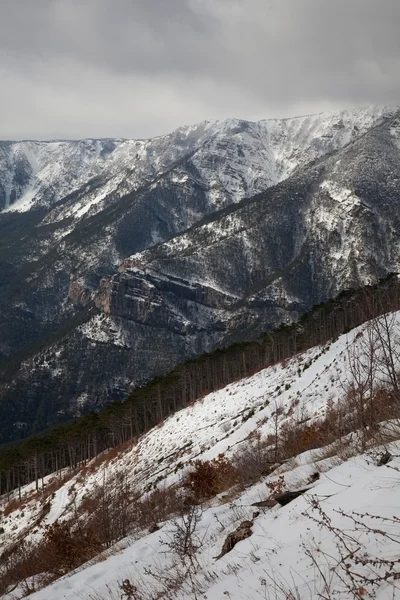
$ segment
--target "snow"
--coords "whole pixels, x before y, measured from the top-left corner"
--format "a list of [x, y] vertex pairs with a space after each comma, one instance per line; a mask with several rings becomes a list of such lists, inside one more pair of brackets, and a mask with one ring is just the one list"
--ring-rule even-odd
[[[198, 558], [203, 570], [215, 573], [205, 595], [210, 600], [227, 597], [237, 600], [260, 597], [286, 598], [282, 593], [273, 594], [274, 580], [297, 592], [302, 600], [315, 599], [323, 588], [321, 579], [303, 549], [308, 547], [321, 562], [321, 568], [329, 575], [337, 550], [334, 537], [309, 518], [313, 512], [309, 503], [310, 498], [318, 499], [323, 509], [335, 525], [344, 530], [345, 519], [337, 513], [367, 512], [390, 518], [398, 512], [400, 488], [399, 459], [393, 459], [386, 467], [377, 467], [368, 455], [362, 455], [332, 467], [321, 475], [319, 482], [301, 497], [284, 507], [274, 508], [261, 513], [254, 521], [253, 536], [239, 543], [229, 554], [215, 561], [228, 532], [234, 530], [242, 519], [251, 517], [253, 511], [248, 503], [258, 497], [245, 492], [233, 505], [213, 506], [205, 510], [200, 521], [199, 537], [205, 536]], [[163, 547], [163, 542], [168, 542], [173, 525], [167, 522], [160, 531], [138, 539], [127, 539], [127, 547], [119, 549], [105, 560], [81, 570], [30, 596], [33, 600], [43, 600], [88, 598], [91, 593], [99, 593], [108, 598], [108, 589], [117, 589], [117, 582], [127, 578], [136, 581], [141, 578], [145, 581], [145, 569], [159, 566], [167, 570], [170, 566], [171, 558]], [[369, 552], [396, 559], [398, 555], [398, 545], [388, 542], [381, 550], [375, 547], [371, 534], [364, 542]], [[293, 483], [301, 481], [308, 472], [304, 465], [292, 471], [287, 479]], [[340, 581], [333, 579], [338, 599], [346, 600], [349, 592], [340, 589]], [[379, 598], [387, 600], [400, 597], [382, 587]], [[390, 450], [399, 453], [400, 445], [392, 444]], [[263, 586], [272, 596], [263, 596]], [[377, 527], [372, 519], [368, 519], [370, 526]], [[186, 594], [178, 594], [178, 598], [188, 598]], [[330, 561], [325, 569], [324, 559]]]
[[350, 199], [353, 194], [351, 190], [345, 188], [341, 188], [337, 183], [328, 181], [324, 181], [321, 185], [321, 189], [326, 189], [330, 195], [330, 197], [338, 202], [343, 203]]
[[107, 343], [122, 347], [127, 346], [123, 332], [123, 328], [119, 326], [117, 322], [110, 316], [102, 314], [100, 315], [96, 315], [88, 322], [80, 326], [79, 329], [87, 339], [89, 339], [93, 341]]
[[[61, 222], [72, 217], [76, 222], [103, 209], [107, 202], [113, 201], [151, 181], [158, 175], [166, 172], [178, 162], [189, 156], [197, 172], [197, 183], [207, 189], [209, 202], [217, 207], [249, 197], [287, 178], [297, 167], [326, 153], [340, 148], [359, 136], [385, 116], [393, 115], [396, 109], [388, 107], [368, 107], [358, 109], [287, 119], [254, 122], [229, 119], [222, 121], [209, 121], [179, 129], [168, 135], [146, 140], [93, 140], [42, 142], [16, 142], [11, 144], [0, 163], [0, 171], [4, 173], [6, 203], [5, 210], [23, 212], [41, 205], [51, 209], [43, 223]], [[23, 161], [30, 180], [17, 190], [17, 200], [9, 205], [13, 171]], [[178, 185], [187, 185], [192, 175], [178, 169], [172, 172], [172, 181]], [[64, 198], [65, 202], [52, 208], [59, 201]], [[72, 193], [75, 199], [68, 199]]]
[[34, 188], [28, 188], [20, 198], [12, 204], [7, 206], [3, 212], [26, 212], [32, 208], [36, 195]]
[[[386, 466], [378, 467], [376, 458], [384, 448], [377, 448], [361, 456], [356, 454], [357, 438], [350, 435], [347, 442], [353, 449], [348, 457], [319, 449], [303, 453], [241, 493], [229, 504], [220, 499], [204, 507], [199, 534], [205, 539], [198, 558], [203, 570], [215, 574], [207, 584], [207, 599], [216, 600], [225, 596], [237, 600], [253, 597], [272, 598], [273, 579], [297, 590], [302, 600], [317, 599], [323, 582], [304, 551], [304, 546], [328, 560], [327, 568], [331, 569], [337, 548], [333, 536], [311, 519], [310, 497], [318, 498], [324, 511], [343, 530], [352, 524], [337, 511], [350, 513], [354, 510], [389, 517], [398, 512], [400, 492], [400, 441], [387, 446], [393, 458]], [[365, 324], [323, 346], [313, 348], [286, 361], [229, 385], [171, 416], [162, 424], [141, 437], [132, 448], [98, 470], [83, 477], [78, 474], [59, 489], [51, 500], [50, 512], [39, 526], [35, 526], [41, 507], [39, 499], [25, 500], [23, 516], [18, 510], [2, 521], [6, 533], [0, 541], [3, 548], [22, 533], [30, 540], [39, 540], [46, 525], [68, 517], [72, 488], [78, 506], [84, 496], [105, 478], [124, 473], [136, 488], [144, 492], [161, 479], [164, 486], [179, 483], [193, 459], [211, 460], [222, 453], [232, 460], [237, 451], [250, 443], [250, 436], [256, 431], [265, 436], [273, 431], [273, 414], [277, 407], [282, 407], [281, 423], [288, 420], [292, 411], [297, 420], [323, 417], [328, 402], [335, 402], [343, 397], [345, 385], [349, 382], [348, 355], [354, 351], [362, 358], [369, 324]], [[108, 586], [114, 587], [124, 578], [146, 578], [145, 570], [149, 567], [169, 568], [171, 558], [162, 543], [168, 541], [173, 523], [166, 523], [159, 532], [149, 535], [142, 532], [130, 537], [103, 556], [100, 562], [83, 566], [75, 573], [30, 596], [36, 600], [89, 598], [89, 593], [107, 594]], [[242, 520], [252, 518], [252, 503], [265, 498], [268, 492], [267, 484], [283, 477], [289, 490], [304, 487], [317, 469], [321, 476], [306, 493], [285, 507], [265, 510], [255, 519], [252, 536], [238, 544], [233, 551], [217, 561], [213, 558], [218, 555], [227, 534], [235, 529]], [[398, 551], [398, 545], [386, 542], [380, 551], [386, 557]], [[376, 552], [376, 539], [366, 534], [364, 542], [369, 552]], [[389, 600], [392, 589], [380, 586], [378, 600]], [[400, 312], [388, 316], [397, 332], [400, 327]], [[348, 599], [337, 580], [339, 599]], [[33, 484], [22, 490], [24, 497], [33, 492]], [[264, 595], [264, 581], [271, 596]], [[277, 594], [276, 598], [284, 600], [285, 596]]]
[[[171, 181], [178, 185], [189, 186], [191, 181], [206, 187], [210, 204], [218, 207], [228, 201], [236, 202], [284, 179], [305, 162], [343, 146], [393, 111], [389, 109], [367, 109], [255, 123], [233, 120], [196, 125], [153, 140], [114, 140], [115, 148], [107, 155], [102, 153], [106, 145], [98, 139], [78, 142], [23, 142], [12, 146], [13, 157], [26, 161], [29, 179], [16, 202], [10, 207], [11, 182], [6, 180], [6, 210], [23, 212], [39, 205], [51, 207], [68, 193], [80, 190], [76, 198], [50, 210], [46, 222], [81, 219], [94, 214], [110, 202], [153, 178], [190, 151], [196, 171], [196, 181], [180, 168], [171, 171]], [[50, 511], [41, 524], [37, 525], [42, 506], [39, 498], [31, 498], [33, 485], [24, 488], [25, 506], [0, 522], [6, 533], [0, 537], [0, 549], [6, 548], [20, 536], [39, 541], [46, 526], [69, 516], [70, 489], [76, 485], [77, 503], [100, 482], [105, 471], [109, 477], [126, 472], [133, 485], [144, 493], [161, 478], [163, 485], [172, 485], [180, 481], [194, 459], [211, 460], [223, 453], [230, 459], [249, 442], [249, 437], [255, 430], [264, 436], [271, 433], [273, 412], [279, 407], [283, 408], [282, 422], [288, 421], [291, 409], [298, 421], [303, 418], [317, 419], [325, 414], [327, 403], [342, 398], [348, 377], [348, 348], [362, 349], [363, 326], [323, 347], [314, 348], [280, 365], [273, 366], [209, 395], [171, 417], [140, 439], [133, 448], [99, 471], [64, 484], [51, 500]], [[370, 506], [384, 515], [398, 508], [398, 456], [387, 468], [377, 467], [370, 455], [320, 460], [317, 453], [305, 453], [292, 461], [290, 466], [242, 493], [231, 505], [215, 503], [204, 511], [202, 526], [207, 536], [202, 558], [205, 568], [215, 570], [217, 579], [208, 586], [207, 597], [212, 600], [225, 596], [231, 598], [266, 597], [261, 583], [270, 573], [300, 590], [302, 598], [317, 598], [318, 577], [306, 561], [301, 546], [303, 539], [327, 542], [321, 532], [302, 514], [309, 509], [306, 496], [319, 495], [333, 519], [338, 509], [350, 510]], [[161, 551], [159, 538], [165, 539], [170, 523], [158, 534], [130, 538], [116, 556], [110, 555], [105, 562], [83, 568], [77, 573], [32, 596], [36, 598], [81, 598], [89, 587], [106, 594], [106, 586], [129, 572], [139, 571], [159, 560], [165, 567], [167, 559]], [[216, 564], [212, 557], [217, 555], [227, 531], [238, 525], [231, 513], [241, 511], [242, 518], [251, 516], [250, 503], [265, 497], [267, 483], [282, 475], [290, 486], [303, 486], [317, 465], [322, 474], [320, 480], [307, 495], [286, 508], [269, 510], [256, 519], [253, 536], [239, 545], [231, 554]], [[341, 207], [338, 213], [328, 213], [322, 202], [313, 215], [329, 231], [337, 228], [337, 219], [342, 219], [344, 234], [349, 223], [345, 216], [361, 201], [350, 188], [330, 179], [321, 183], [321, 189]], [[107, 315], [97, 315], [78, 329], [90, 340], [125, 347], [127, 343], [117, 320]], [[220, 226], [205, 224], [211, 243], [240, 230], [241, 223], [228, 215]], [[197, 248], [190, 235], [181, 235], [162, 246], [166, 255]], [[342, 247], [332, 257], [345, 263], [353, 248], [343, 234]], [[146, 268], [151, 252], [145, 251], [132, 256], [132, 261]], [[95, 250], [112, 252], [118, 264], [117, 250], [110, 250], [106, 236]], [[198, 281], [223, 293], [209, 274]], [[59, 239], [73, 230], [73, 224], [53, 234]], [[44, 361], [43, 366], [56, 378], [60, 372]], [[222, 536], [216, 525], [215, 515], [226, 525]], [[87, 399], [83, 393], [76, 401], [78, 411]], [[391, 129], [394, 143], [398, 144], [398, 126]], [[245, 249], [250, 244], [244, 233], [242, 239]], [[399, 454], [399, 446], [392, 444], [393, 454]], [[381, 587], [379, 598], [389, 597]], [[154, 230], [153, 242], [162, 241]]]
[[299, 165], [304, 164], [330, 151], [336, 150], [344, 146], [374, 125], [382, 118], [394, 114], [397, 109], [389, 107], [379, 107], [368, 106], [358, 108], [280, 120], [273, 119], [261, 122], [265, 128], [269, 131], [270, 141], [274, 148], [275, 158], [280, 181], [290, 175]]
[[51, 508], [49, 513], [44, 521], [44, 526], [50, 525], [56, 522], [64, 514], [69, 503], [69, 495], [71, 487], [73, 486], [77, 478], [75, 477], [65, 484], [55, 493], [51, 503]]

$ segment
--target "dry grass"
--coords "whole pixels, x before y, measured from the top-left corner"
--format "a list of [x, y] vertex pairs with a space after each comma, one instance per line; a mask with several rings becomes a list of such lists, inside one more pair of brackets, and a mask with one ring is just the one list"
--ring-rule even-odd
[[18, 509], [22, 509], [23, 507], [22, 503], [18, 500], [16, 499], [12, 499], [5, 507], [3, 513], [4, 517], [7, 517], [12, 514], [12, 513]]

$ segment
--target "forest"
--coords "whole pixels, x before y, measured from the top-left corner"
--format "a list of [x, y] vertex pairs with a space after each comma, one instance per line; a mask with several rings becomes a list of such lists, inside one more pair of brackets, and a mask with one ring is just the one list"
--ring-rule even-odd
[[124, 401], [114, 402], [99, 413], [90, 414], [12, 445], [4, 446], [0, 449], [0, 495], [18, 489], [34, 481], [37, 491], [43, 483], [43, 478], [52, 473], [59, 474], [66, 466], [73, 469], [81, 467], [107, 449], [114, 448], [129, 441], [134, 443], [137, 438], [155, 426], [161, 424], [167, 417], [212, 392], [220, 389], [228, 384], [253, 374], [309, 348], [322, 344], [377, 316], [400, 309], [400, 282], [397, 274], [391, 274], [374, 285], [345, 291], [336, 298], [313, 308], [296, 323], [282, 325], [273, 331], [265, 334], [257, 341], [231, 345], [180, 365], [168, 374], [154, 379], [142, 387], [135, 388]]

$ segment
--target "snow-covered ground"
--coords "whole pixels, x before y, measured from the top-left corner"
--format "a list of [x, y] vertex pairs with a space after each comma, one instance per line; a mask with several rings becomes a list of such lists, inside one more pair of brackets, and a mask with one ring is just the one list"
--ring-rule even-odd
[[[251, 487], [237, 494], [231, 503], [220, 497], [204, 507], [198, 533], [202, 543], [198, 556], [200, 567], [196, 577], [206, 590], [203, 597], [214, 600], [226, 597], [239, 600], [253, 598], [287, 598], [282, 590], [289, 588], [303, 600], [320, 597], [323, 592], [323, 576], [331, 578], [341, 600], [351, 597], [337, 577], [334, 568], [338, 550], [334, 534], [309, 517], [313, 515], [320, 518], [309, 502], [315, 496], [323, 510], [340, 530], [354, 532], [354, 523], [336, 511], [365, 513], [390, 518], [400, 513], [400, 443], [394, 441], [389, 448], [392, 458], [385, 466], [376, 466], [383, 448], [376, 448], [363, 455], [337, 455], [335, 450], [306, 452], [280, 467]], [[0, 552], [25, 532], [28, 539], [39, 540], [46, 526], [70, 515], [72, 497], [69, 491], [74, 487], [76, 504], [105, 479], [123, 473], [134, 489], [144, 492], [156, 486], [169, 486], [180, 481], [194, 459], [210, 460], [223, 454], [230, 460], [248, 444], [256, 430], [264, 437], [274, 432], [273, 414], [280, 408], [280, 424], [324, 417], [328, 404], [334, 404], [344, 396], [346, 384], [350, 382], [349, 359], [355, 355], [362, 356], [370, 330], [366, 324], [324, 346], [317, 347], [208, 395], [191, 406], [177, 413], [139, 439], [136, 445], [109, 462], [104, 462], [96, 472], [74, 477], [53, 494], [49, 511], [40, 524], [36, 525], [42, 507], [39, 499], [27, 500], [21, 508], [0, 521], [5, 532], [0, 538]], [[119, 598], [116, 581], [143, 579], [150, 588], [155, 582], [145, 571], [149, 568], [167, 570], [173, 558], [163, 543], [170, 540], [174, 525], [167, 521], [158, 532], [130, 537], [96, 563], [82, 568], [30, 597], [39, 600], [94, 598], [96, 593], [105, 599], [110, 598], [107, 586], [115, 590], [115, 598]], [[250, 504], [268, 498], [269, 484], [284, 478], [285, 489], [295, 489], [310, 484], [311, 477], [317, 470], [321, 475], [309, 491], [286, 506], [265, 509], [254, 519], [253, 534], [220, 560], [216, 560], [226, 536], [244, 520], [251, 519], [255, 509]], [[400, 544], [390, 538], [359, 531], [366, 551], [397, 560], [400, 556]], [[393, 594], [393, 587], [382, 583], [377, 589], [378, 600], [400, 598], [400, 588]], [[395, 535], [395, 523], [372, 521], [368, 517], [368, 522]], [[393, 330], [400, 327], [400, 312], [393, 316]], [[178, 597], [190, 597], [187, 588]], [[32, 484], [22, 494], [32, 494]]]
[[[203, 543], [198, 555], [199, 567], [198, 579], [206, 590], [202, 597], [212, 600], [227, 598], [242, 600], [257, 598], [288, 598], [285, 593], [290, 591], [302, 600], [318, 598], [324, 593], [322, 578], [305, 549], [309, 550], [318, 562], [324, 575], [332, 581], [333, 597], [347, 600], [352, 596], [335, 575], [333, 567], [339, 556], [334, 536], [309, 517], [318, 514], [312, 507], [309, 500], [318, 499], [324, 512], [344, 532], [354, 533], [351, 521], [340, 515], [337, 511], [367, 513], [390, 518], [399, 513], [400, 483], [400, 458], [396, 458], [386, 465], [378, 467], [370, 455], [358, 456], [335, 466], [335, 458], [319, 462], [308, 453], [297, 462], [301, 464], [287, 474], [286, 481], [293, 486], [304, 485], [315, 468], [324, 470], [317, 485], [286, 506], [263, 510], [254, 520], [253, 533], [249, 538], [238, 543], [232, 551], [220, 559], [216, 560], [228, 533], [235, 530], [241, 521], [252, 518], [254, 509], [249, 505], [267, 493], [267, 480], [250, 489], [231, 504], [214, 505], [203, 512], [197, 532]], [[105, 599], [122, 597], [117, 584], [127, 578], [142, 587], [156, 583], [144, 573], [149, 568], [166, 573], [171, 566], [173, 558], [162, 544], [170, 541], [174, 526], [168, 521], [161, 530], [137, 539], [127, 539], [125, 547], [117, 550], [105, 560], [63, 578], [47, 588], [30, 596], [34, 600], [73, 600], [98, 596]], [[379, 548], [375, 547], [378, 537], [360, 532], [366, 550], [375, 555], [399, 559], [399, 543], [389, 540]], [[400, 597], [400, 585], [394, 591], [392, 586], [384, 584], [378, 588], [377, 599], [392, 600]], [[399, 455], [400, 444], [392, 444], [390, 451]], [[177, 595], [181, 599], [190, 597], [188, 589]], [[376, 527], [376, 521], [368, 517], [366, 524]], [[394, 525], [383, 529], [393, 533]], [[115, 594], [110, 596], [109, 589]]]

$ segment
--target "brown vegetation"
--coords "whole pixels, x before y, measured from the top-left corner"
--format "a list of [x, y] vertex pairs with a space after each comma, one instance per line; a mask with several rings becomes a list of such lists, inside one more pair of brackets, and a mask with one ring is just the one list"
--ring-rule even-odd
[[3, 513], [4, 517], [6, 517], [13, 513], [16, 510], [22, 508], [21, 504], [18, 500], [14, 499], [9, 502], [4, 509]]
[[210, 461], [204, 461], [198, 460], [194, 462], [193, 469], [187, 476], [184, 482], [184, 486], [188, 489], [193, 503], [198, 504], [217, 495], [231, 488], [238, 481], [238, 474], [236, 470], [233, 466], [223, 455], [219, 455], [218, 458]]

